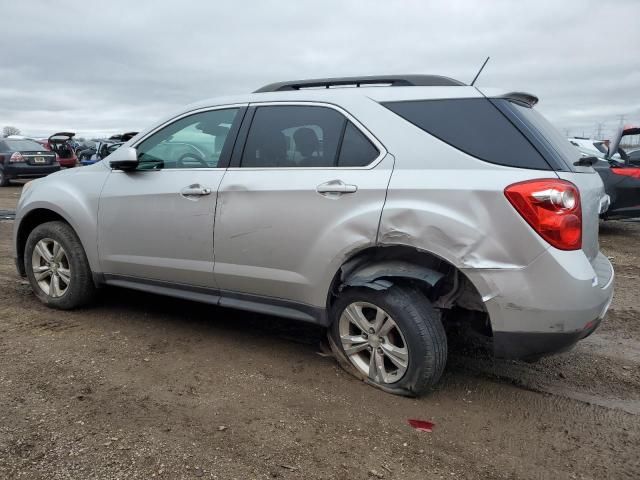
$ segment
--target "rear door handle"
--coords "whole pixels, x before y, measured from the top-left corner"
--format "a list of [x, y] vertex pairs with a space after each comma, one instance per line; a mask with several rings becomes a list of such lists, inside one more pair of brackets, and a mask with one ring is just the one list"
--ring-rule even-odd
[[185, 187], [180, 191], [181, 195], [186, 197], [193, 196], [201, 196], [208, 195], [212, 193], [211, 189], [198, 184], [194, 184], [189, 186]]
[[357, 185], [346, 184], [340, 180], [332, 180], [318, 185], [316, 189], [318, 193], [323, 194], [340, 194], [353, 193], [357, 192]]

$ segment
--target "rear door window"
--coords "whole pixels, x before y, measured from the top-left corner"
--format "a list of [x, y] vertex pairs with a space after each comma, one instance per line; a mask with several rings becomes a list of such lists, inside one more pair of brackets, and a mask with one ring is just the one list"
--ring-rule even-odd
[[250, 168], [291, 168], [330, 167], [335, 165], [340, 141], [344, 128], [346, 118], [334, 109], [317, 106], [268, 106], [258, 107], [253, 118], [242, 156], [241, 167]]
[[488, 100], [484, 98], [467, 98], [463, 99], [449, 99], [387, 102], [383, 105], [421, 129], [463, 152], [487, 162], [513, 167], [542, 170], [551, 170], [550, 165], [519, 129]]
[[367, 136], [341, 113], [334, 109], [321, 106], [291, 105], [287, 106], [263, 106], [257, 108], [251, 124], [242, 155], [240, 166], [246, 168], [305, 168], [360, 167], [369, 165], [379, 157], [380, 152]]
[[345, 130], [338, 162], [338, 167], [360, 167], [368, 165], [374, 161], [378, 157], [380, 152], [362, 132], [350, 122], [347, 122]]

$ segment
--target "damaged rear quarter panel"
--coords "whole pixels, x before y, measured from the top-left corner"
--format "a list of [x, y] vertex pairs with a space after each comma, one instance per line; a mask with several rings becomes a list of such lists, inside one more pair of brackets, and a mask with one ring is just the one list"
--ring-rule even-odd
[[378, 240], [383, 245], [407, 245], [435, 254], [461, 269], [515, 269], [525, 267], [549, 247], [519, 215], [506, 198], [503, 192], [505, 187], [512, 183], [529, 179], [549, 177], [553, 173], [530, 170], [503, 168], [495, 166], [468, 171], [437, 169], [406, 169], [398, 168], [399, 161], [393, 173], [382, 217]]

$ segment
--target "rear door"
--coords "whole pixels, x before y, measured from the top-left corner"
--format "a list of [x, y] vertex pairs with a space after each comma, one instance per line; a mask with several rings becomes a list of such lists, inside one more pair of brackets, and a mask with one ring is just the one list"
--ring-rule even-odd
[[282, 298], [323, 307], [326, 302], [327, 288], [337, 267], [335, 263], [353, 250], [375, 244], [379, 221], [393, 164], [393, 158], [356, 120], [340, 109], [331, 105], [305, 103], [301, 104], [259, 104], [248, 112], [239, 137], [233, 159], [220, 187], [215, 231], [216, 279], [220, 289], [253, 295]]
[[244, 109], [239, 106], [214, 109], [184, 115], [152, 133], [135, 145], [138, 153], [139, 165], [135, 172], [113, 171], [109, 176], [102, 191], [99, 208], [99, 248], [102, 270], [107, 275], [141, 281], [151, 280], [194, 286], [215, 287], [213, 272], [213, 236], [217, 191], [229, 159], [233, 143]]

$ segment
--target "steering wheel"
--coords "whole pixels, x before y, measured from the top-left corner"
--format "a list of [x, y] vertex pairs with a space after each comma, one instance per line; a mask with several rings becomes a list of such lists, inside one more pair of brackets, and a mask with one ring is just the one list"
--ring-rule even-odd
[[188, 164], [197, 163], [201, 165], [195, 168], [209, 168], [209, 166], [205, 160], [204, 157], [199, 154], [195, 153], [185, 153], [178, 159], [177, 164], [177, 168], [193, 168], [193, 165], [186, 165]]

